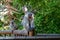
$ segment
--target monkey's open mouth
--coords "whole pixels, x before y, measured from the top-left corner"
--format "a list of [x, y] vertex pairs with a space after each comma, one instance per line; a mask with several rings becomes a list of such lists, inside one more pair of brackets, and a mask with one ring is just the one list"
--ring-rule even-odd
[[33, 17], [28, 17], [30, 19]]

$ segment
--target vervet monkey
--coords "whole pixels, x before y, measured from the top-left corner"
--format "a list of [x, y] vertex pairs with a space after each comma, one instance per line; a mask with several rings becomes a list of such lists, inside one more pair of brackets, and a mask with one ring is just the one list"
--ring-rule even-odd
[[14, 19], [13, 17], [10, 21], [9, 26], [11, 30], [16, 30], [17, 28], [17, 27], [14, 21]]
[[34, 28], [34, 15], [31, 11], [30, 13], [25, 5], [22, 9], [24, 13], [24, 16], [22, 22], [23, 27], [28, 31], [29, 30]]
[[[14, 8], [10, 5], [10, 2], [11, 2], [10, 0], [4, 0], [5, 4], [2, 4], [2, 2], [0, 2], [1, 5], [2, 7], [1, 7], [1, 10], [0, 10], [1, 12], [0, 12], [0, 20], [5, 23], [8, 24], [8, 22], [10, 22], [10, 25], [9, 26], [11, 30], [16, 29], [15, 27], [16, 27], [16, 24], [14, 23], [14, 19], [11, 19], [12, 18], [11, 16], [13, 16], [13, 13], [12, 13], [13, 11], [17, 11], [17, 9]], [[7, 19], [5, 21], [4, 16], [6, 16], [6, 15], [8, 16], [8, 20]], [[6, 26], [4, 27], [6, 29], [8, 28], [8, 26], [6, 27]], [[10, 19], [11, 19], [11, 20]]]

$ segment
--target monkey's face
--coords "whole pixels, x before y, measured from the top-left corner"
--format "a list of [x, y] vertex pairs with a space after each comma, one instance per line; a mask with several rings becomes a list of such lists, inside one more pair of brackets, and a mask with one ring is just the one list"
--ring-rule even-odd
[[28, 14], [28, 19], [31, 20], [32, 20], [32, 14]]
[[33, 18], [31, 17], [33, 16], [28, 16], [29, 19]]

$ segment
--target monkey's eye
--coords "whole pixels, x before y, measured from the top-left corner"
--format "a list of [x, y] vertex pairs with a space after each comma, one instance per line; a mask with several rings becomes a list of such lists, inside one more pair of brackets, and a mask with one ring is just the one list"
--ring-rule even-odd
[[32, 14], [28, 14], [28, 16], [32, 16]]

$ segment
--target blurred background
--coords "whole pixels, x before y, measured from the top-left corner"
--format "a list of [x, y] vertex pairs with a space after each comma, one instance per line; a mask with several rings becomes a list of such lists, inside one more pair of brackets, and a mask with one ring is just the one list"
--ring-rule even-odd
[[[24, 14], [22, 11], [22, 7], [25, 5], [28, 7], [29, 11], [30, 11], [34, 13], [34, 19], [35, 27], [35, 31], [36, 33], [40, 33], [51, 34], [51, 33], [54, 34], [60, 34], [60, 0], [9, 0], [11, 1], [10, 5], [18, 10], [18, 12], [11, 12], [13, 13], [13, 17], [14, 15], [16, 19], [14, 20], [16, 24], [19, 29], [19, 30], [23, 29], [22, 25], [21, 24], [21, 16], [25, 15]], [[3, 23], [0, 19], [0, 30], [3, 30], [3, 26], [4, 22]], [[8, 16], [4, 16], [5, 21], [9, 20], [8, 19]], [[5, 4], [4, 1], [3, 4]], [[2, 1], [0, 0], [0, 2]], [[2, 0], [3, 1], [5, 0]], [[0, 6], [0, 8], [1, 8], [1, 7]]]

